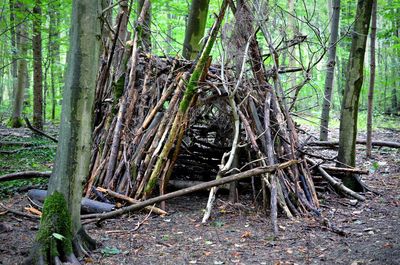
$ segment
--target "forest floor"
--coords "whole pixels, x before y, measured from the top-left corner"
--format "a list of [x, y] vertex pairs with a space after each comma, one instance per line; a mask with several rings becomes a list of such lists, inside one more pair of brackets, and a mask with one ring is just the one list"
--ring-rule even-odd
[[[229, 203], [226, 195], [220, 194], [210, 220], [207, 224], [200, 224], [208, 193], [199, 193], [173, 199], [167, 202], [168, 216], [149, 215], [145, 212], [132, 213], [119, 218], [103, 221], [101, 228], [91, 224], [85, 225], [88, 231], [101, 245], [90, 257], [85, 259], [85, 264], [349, 264], [353, 265], [370, 264], [400, 264], [400, 150], [383, 148], [373, 150], [373, 161], [366, 161], [364, 146], [358, 146], [357, 164], [361, 168], [371, 170], [371, 174], [363, 177], [363, 181], [376, 193], [366, 192], [367, 201], [356, 203], [350, 199], [341, 197], [327, 189], [318, 193], [321, 203], [322, 215], [332, 224], [345, 233], [336, 233], [317, 220], [311, 217], [299, 217], [292, 220], [283, 217], [279, 218], [279, 238], [273, 237], [270, 219], [253, 202], [251, 195], [240, 195], [240, 203], [234, 204]], [[0, 208], [0, 264], [19, 264], [28, 254], [39, 225], [38, 221], [8, 213]], [[1, 203], [15, 210], [23, 211], [30, 203], [22, 186], [5, 196], [3, 191]], [[375, 140], [399, 141], [400, 131], [381, 129], [375, 133]], [[5, 155], [0, 153], [0, 172], [4, 172], [13, 166], [24, 169], [24, 163], [13, 165], [5, 161], [10, 154]], [[319, 150], [323, 155], [334, 156], [336, 151]], [[0, 182], [0, 195], [2, 187], [6, 184]], [[23, 184], [36, 186], [44, 184], [35, 184]], [[52, 166], [45, 163], [42, 167]]]

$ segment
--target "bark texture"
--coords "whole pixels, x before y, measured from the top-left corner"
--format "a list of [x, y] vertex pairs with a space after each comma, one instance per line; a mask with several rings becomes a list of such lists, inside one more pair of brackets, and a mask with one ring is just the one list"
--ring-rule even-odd
[[368, 95], [368, 109], [367, 124], [366, 153], [367, 157], [371, 157], [372, 143], [372, 127], [373, 105], [373, 101], [375, 81], [375, 67], [376, 69], [375, 50], [376, 34], [377, 26], [377, 2], [378, 1], [374, 0], [372, 12], [371, 23], [371, 31], [370, 38], [371, 42], [370, 51], [370, 81]]
[[42, 68], [42, 48], [41, 25], [41, 13], [42, 15], [41, 6], [41, 0], [36, 0], [35, 5], [33, 9], [33, 16], [34, 14], [33, 23], [33, 32], [32, 45], [34, 64], [34, 91], [33, 96], [34, 100], [33, 111], [33, 124], [36, 129], [43, 130], [43, 86], [42, 81], [43, 77]]
[[336, 43], [338, 38], [338, 34], [340, 13], [340, 0], [333, 0], [332, 10], [331, 27], [330, 39], [328, 55], [327, 72], [325, 82], [325, 86], [323, 103], [321, 116], [320, 135], [320, 141], [327, 141], [328, 139], [329, 117], [331, 105], [332, 92], [334, 83], [334, 74], [336, 62], [335, 60], [336, 56]]
[[186, 28], [185, 37], [182, 54], [185, 59], [191, 60], [195, 58], [201, 49], [202, 45], [201, 44], [201, 40], [204, 36], [204, 33], [207, 19], [209, 0], [192, 0], [189, 17]]
[[[345, 89], [342, 103], [340, 123], [339, 145], [338, 160], [342, 163], [338, 165], [340, 166], [346, 165], [355, 167], [355, 152], [357, 129], [357, 123], [359, 103], [359, 97], [363, 81], [364, 58], [369, 27], [372, 10], [372, 4], [373, 0], [359, 0], [357, 5], [356, 18], [352, 34], [352, 41], [349, 59], [348, 71], [347, 72]], [[352, 174], [342, 179], [345, 185], [352, 189], [357, 188], [357, 180]]]
[[[100, 25], [98, 17], [100, 6], [99, 0], [80, 0], [73, 2], [72, 23], [70, 34], [70, 50], [68, 56], [68, 69], [63, 98], [63, 107], [59, 140], [55, 164], [49, 183], [48, 195], [60, 193], [65, 198], [69, 215], [71, 216], [71, 227], [73, 250], [76, 255], [81, 255], [93, 246], [93, 242], [81, 226], [80, 215], [82, 192], [82, 184], [89, 171], [93, 108], [99, 53], [99, 45]], [[65, 257], [60, 255], [60, 259], [74, 262], [74, 255]]]

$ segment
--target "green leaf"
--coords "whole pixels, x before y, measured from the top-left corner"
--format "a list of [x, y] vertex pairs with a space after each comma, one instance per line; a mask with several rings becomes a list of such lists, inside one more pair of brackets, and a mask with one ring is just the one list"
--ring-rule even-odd
[[58, 233], [53, 233], [52, 236], [57, 239], [62, 241], [63, 240], [66, 238], [62, 235]]
[[117, 249], [119, 248], [111, 247], [106, 247], [100, 250], [103, 255], [107, 256], [116, 255], [121, 253], [121, 250]]

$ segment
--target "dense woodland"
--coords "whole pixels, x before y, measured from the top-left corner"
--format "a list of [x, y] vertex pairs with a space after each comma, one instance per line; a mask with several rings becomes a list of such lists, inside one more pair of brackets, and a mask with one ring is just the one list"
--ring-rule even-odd
[[[273, 236], [278, 239], [280, 232], [278, 216], [289, 218], [311, 216], [336, 233], [344, 233], [325, 218], [321, 210], [319, 187], [321, 180], [331, 187], [331, 191], [360, 202], [366, 201], [371, 188], [359, 177], [369, 172], [359, 168], [356, 161], [361, 155], [374, 165], [372, 146], [381, 146], [397, 149], [400, 145], [396, 139], [389, 141], [374, 136], [380, 129], [399, 130], [400, 103], [400, 31], [399, 0], [320, 1], [296, 0], [217, 0], [168, 1], [160, 0], [105, 1], [12, 0], [2, 3], [0, 17], [0, 122], [3, 129], [27, 127], [35, 133], [53, 140], [58, 146], [51, 172], [12, 172], [5, 167], [0, 181], [34, 177], [50, 178], [46, 201], [39, 208], [42, 217], [31, 255], [25, 264], [59, 264], [64, 261], [79, 264], [79, 258], [96, 248], [96, 244], [86, 232], [82, 223], [100, 223], [129, 212], [144, 208], [161, 215], [166, 214], [166, 200], [210, 188], [202, 220], [205, 224], [213, 214], [218, 188], [227, 189], [231, 203], [241, 202], [240, 195], [246, 190], [269, 217]], [[313, 146], [337, 150], [336, 155], [328, 157], [311, 150]], [[46, 191], [32, 190], [29, 198], [43, 201]], [[366, 145], [364, 154], [357, 153], [356, 144]], [[93, 209], [89, 214], [81, 215], [81, 202], [83, 208]], [[0, 147], [10, 145], [10, 141], [1, 141]], [[117, 200], [128, 205], [115, 207]], [[359, 131], [367, 132], [365, 137], [359, 138]], [[61, 128], [54, 138], [54, 128]], [[178, 190], [170, 193], [172, 185]]]

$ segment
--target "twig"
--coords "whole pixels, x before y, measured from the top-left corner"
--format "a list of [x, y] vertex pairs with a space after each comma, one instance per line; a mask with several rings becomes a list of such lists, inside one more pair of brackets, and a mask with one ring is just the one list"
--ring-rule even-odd
[[4, 208], [7, 211], [14, 214], [28, 218], [37, 220], [41, 218], [38, 216], [27, 214], [20, 211], [14, 210], [10, 208], [5, 206], [4, 204], [0, 203], [0, 207]]

